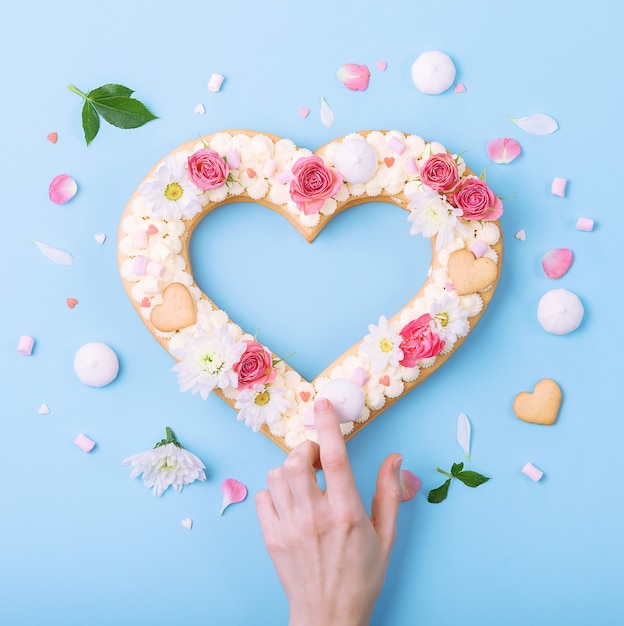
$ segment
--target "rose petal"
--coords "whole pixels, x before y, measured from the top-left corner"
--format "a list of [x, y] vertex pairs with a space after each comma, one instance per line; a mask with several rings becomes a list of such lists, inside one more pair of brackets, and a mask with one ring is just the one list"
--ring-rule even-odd
[[411, 501], [416, 495], [420, 489], [422, 484], [421, 479], [414, 474], [409, 470], [400, 470], [401, 498], [401, 502]]
[[571, 250], [566, 248], [560, 248], [551, 250], [545, 254], [542, 260], [542, 266], [546, 275], [550, 278], [557, 279], [564, 275], [569, 269], [573, 260], [573, 254]]
[[77, 191], [77, 182], [67, 174], [60, 174], [53, 179], [49, 187], [49, 196], [51, 201], [56, 204], [64, 204], [74, 197]]
[[547, 115], [539, 113], [535, 113], [521, 118], [514, 118], [509, 115], [509, 119], [520, 128], [526, 132], [537, 135], [544, 135], [554, 133], [558, 128], [558, 124], [553, 118]]
[[509, 163], [519, 156], [521, 152], [521, 146], [517, 141], [511, 138], [497, 138], [490, 141], [487, 148], [487, 152], [490, 159], [494, 162], [500, 164]]
[[470, 461], [470, 447], [471, 427], [469, 419], [464, 413], [460, 413], [458, 417], [457, 428], [457, 438], [458, 442], [462, 448], [468, 461]]
[[74, 263], [73, 257], [68, 252], [47, 244], [34, 240], [33, 241], [35, 244], [44, 255], [52, 261], [58, 264], [70, 266]]
[[337, 76], [348, 89], [354, 91], [363, 91], [367, 89], [370, 77], [370, 71], [366, 65], [358, 65], [353, 63], [349, 63], [342, 66], [337, 72]]
[[242, 483], [234, 479], [225, 479], [222, 483], [223, 500], [220, 515], [222, 515], [227, 507], [231, 504], [242, 502], [247, 496], [247, 487]]

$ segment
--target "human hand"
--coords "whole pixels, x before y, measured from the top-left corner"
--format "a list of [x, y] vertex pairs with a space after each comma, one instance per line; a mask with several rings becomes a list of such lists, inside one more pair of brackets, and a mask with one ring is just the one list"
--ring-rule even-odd
[[[347, 626], [368, 624], [376, 601], [382, 589], [391, 552], [396, 534], [396, 520], [401, 499], [400, 468], [402, 457], [398, 454], [389, 455], [380, 467], [369, 519], [358, 493], [340, 426], [329, 401], [322, 399], [315, 403], [315, 421], [320, 444], [308, 441], [301, 443], [289, 455], [282, 466], [269, 471], [267, 489], [256, 494], [256, 505], [264, 540], [290, 604], [290, 626]], [[315, 469], [324, 470], [326, 486], [324, 491], [317, 485]]]

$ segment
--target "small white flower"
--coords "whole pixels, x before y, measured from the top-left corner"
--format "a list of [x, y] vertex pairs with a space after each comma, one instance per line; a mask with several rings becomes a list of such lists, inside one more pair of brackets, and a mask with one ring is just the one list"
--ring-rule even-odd
[[411, 224], [410, 235], [416, 235], [420, 233], [427, 239], [437, 235], [436, 244], [436, 249], [439, 250], [454, 240], [456, 230], [463, 231], [463, 227], [457, 218], [463, 214], [461, 210], [450, 205], [443, 196], [423, 185], [416, 192], [406, 195], [411, 202], [407, 205], [411, 212], [407, 219]]
[[242, 342], [236, 342], [229, 332], [227, 322], [218, 327], [212, 326], [209, 333], [200, 325], [197, 326], [197, 335], [193, 336], [186, 334], [184, 346], [170, 351], [180, 361], [171, 370], [178, 372], [178, 383], [182, 392], [190, 390], [193, 395], [199, 393], [204, 401], [210, 392], [216, 387], [223, 389], [230, 387], [236, 387], [238, 383], [236, 374], [233, 370], [233, 365], [239, 361], [246, 348], [246, 344]]
[[254, 432], [258, 431], [265, 422], [270, 427], [277, 424], [289, 406], [291, 404], [283, 397], [287, 390], [284, 388], [268, 386], [257, 384], [251, 389], [242, 390], [239, 394], [235, 407], [239, 412], [237, 420], [240, 421], [245, 420], [245, 424], [251, 427]]
[[131, 477], [134, 478], [142, 474], [144, 483], [147, 488], [153, 488], [153, 495], [160, 496], [170, 486], [180, 493], [184, 485], [190, 484], [196, 480], [207, 480], [204, 472], [205, 466], [199, 458], [186, 450], [180, 445], [171, 429], [167, 427], [167, 438], [158, 443], [153, 449], [133, 455], [123, 460], [121, 464], [133, 466]]
[[371, 369], [373, 373], [380, 372], [389, 365], [393, 367], [398, 367], [399, 363], [403, 358], [403, 352], [399, 347], [402, 339], [394, 324], [390, 325], [385, 317], [381, 315], [378, 326], [371, 324], [369, 326], [369, 334], [365, 336], [360, 349], [361, 354], [367, 358], [372, 364]]
[[458, 338], [467, 335], [469, 329], [468, 316], [468, 311], [462, 307], [459, 298], [449, 293], [444, 293], [432, 303], [430, 313], [435, 332], [447, 343], [454, 343]]
[[161, 217], [167, 220], [189, 219], [202, 210], [201, 201], [202, 196], [189, 179], [187, 174], [185, 165], [179, 166], [174, 156], [169, 155], [155, 173], [155, 178], [142, 184], [139, 189], [145, 199], [146, 208], [150, 209], [153, 217]]

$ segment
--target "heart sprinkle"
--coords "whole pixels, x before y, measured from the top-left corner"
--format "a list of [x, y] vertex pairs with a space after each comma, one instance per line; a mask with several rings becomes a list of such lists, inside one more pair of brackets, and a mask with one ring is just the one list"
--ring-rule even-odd
[[159, 231], [157, 227], [153, 224], [151, 224], [147, 227], [146, 232], [148, 236], [151, 235], [157, 234]]
[[307, 402], [310, 398], [311, 396], [310, 392], [306, 391], [301, 391], [300, 393], [299, 391], [300, 398], [301, 398], [303, 402]]
[[51, 143], [56, 144], [58, 140], [58, 133], [56, 132], [51, 132], [46, 137]]
[[378, 382], [383, 386], [384, 386], [388, 387], [390, 384], [390, 379], [388, 375], [384, 375], [380, 377]]
[[70, 309], [74, 309], [77, 304], [78, 304], [78, 300], [74, 298], [67, 298], [66, 301], [67, 305]]
[[256, 177], [257, 175], [255, 171], [251, 168], [247, 168], [246, 172], [247, 172], [248, 177], [252, 179]]
[[142, 308], [149, 308], [151, 305], [151, 303], [148, 297], [144, 297], [141, 301], [140, 305], [141, 305]]
[[455, 87], [454, 90], [455, 93], [462, 93], [466, 92], [466, 87], [460, 82], [458, 82]]
[[299, 112], [300, 117], [304, 119], [307, 118], [310, 112], [310, 109], [305, 107], [302, 107], [298, 109], [298, 114]]
[[519, 230], [515, 235], [515, 237], [517, 240], [524, 241], [526, 240], [526, 232], [523, 230]]
[[94, 238], [97, 243], [101, 245], [105, 242], [106, 238], [106, 235], [103, 233], [99, 233], [94, 235]]
[[50, 408], [44, 403], [42, 403], [39, 408], [37, 412], [41, 415], [46, 415], [50, 413]]
[[387, 66], [387, 61], [383, 60], [384, 61], [377, 61], [375, 64], [378, 69], [383, 72], [386, 70]]
[[202, 103], [198, 103], [195, 107], [194, 109], [194, 113], [201, 115], [205, 113], [205, 108], [203, 104]]
[[187, 518], [181, 521], [181, 525], [185, 528], [189, 530], [192, 528], [193, 523], [191, 518]]
[[392, 157], [385, 157], [384, 160], [384, 162], [389, 169], [394, 163], [395, 159]]

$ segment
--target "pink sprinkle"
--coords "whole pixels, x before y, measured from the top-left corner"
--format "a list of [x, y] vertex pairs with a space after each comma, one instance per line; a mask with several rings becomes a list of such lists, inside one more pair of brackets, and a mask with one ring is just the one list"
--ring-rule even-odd
[[534, 466], [532, 463], [528, 462], [522, 469], [522, 473], [523, 473], [536, 483], [543, 477], [543, 472]]
[[95, 446], [95, 442], [93, 441], [85, 435], [80, 433], [74, 442], [80, 449], [86, 453], [89, 453]]
[[134, 260], [133, 267], [133, 273], [137, 275], [142, 276], [146, 274], [147, 267], [150, 261], [149, 261], [148, 257], [142, 255], [138, 255]]
[[388, 375], [387, 374], [382, 376], [381, 376], [378, 381], [382, 386], [384, 386], [388, 387], [390, 384], [390, 379]]
[[71, 309], [74, 309], [77, 305], [79, 302], [77, 299], [73, 298], [67, 298], [66, 301], [67, 306]]
[[299, 112], [300, 117], [304, 119], [307, 118], [310, 112], [310, 109], [305, 107], [302, 107], [298, 109], [298, 114]]
[[291, 171], [280, 171], [275, 176], [276, 181], [281, 184], [287, 183], [293, 180], [294, 177]]
[[488, 250], [488, 246], [484, 241], [480, 240], [475, 240], [471, 247], [471, 250], [475, 257], [478, 258], [482, 257], [486, 254]]
[[384, 61], [377, 61], [375, 64], [378, 69], [383, 72], [386, 70], [387, 66], [387, 61], [383, 60]]
[[466, 92], [466, 87], [460, 82], [458, 82], [455, 87], [454, 90], [455, 93], [462, 93]]
[[557, 196], [561, 197], [565, 197], [565, 190], [567, 182], [567, 179], [563, 178], [554, 178], [552, 182], [551, 189], [551, 193]]
[[397, 154], [402, 155], [407, 148], [406, 144], [396, 137], [392, 136], [388, 141], [388, 148]]
[[144, 297], [141, 301], [140, 306], [143, 308], [149, 308], [151, 305], [150, 299], [148, 297]]
[[224, 78], [221, 74], [215, 73], [211, 75], [211, 77], [207, 86], [211, 92], [216, 92], [220, 91]]
[[145, 268], [147, 273], [153, 276], [162, 277], [165, 271], [165, 266], [162, 264], [154, 261], [150, 261]]
[[58, 139], [58, 133], [56, 132], [52, 132], [47, 135], [47, 139], [52, 143], [54, 144], [57, 143]]
[[151, 224], [147, 227], [146, 234], [149, 235], [153, 235], [158, 233], [159, 231], [157, 227], [153, 224]]
[[517, 240], [524, 241], [526, 240], [526, 232], [523, 230], [519, 230], [515, 235], [515, 237]]
[[446, 282], [444, 287], [445, 291], [453, 291], [455, 287], [454, 288], [454, 283], [450, 282]]
[[56, 204], [64, 204], [73, 198], [77, 192], [77, 182], [67, 174], [60, 174], [53, 179], [49, 187], [49, 197], [52, 202]]
[[133, 233], [133, 241], [135, 249], [143, 249], [147, 248], [147, 231], [143, 229], [135, 229]]
[[352, 373], [352, 377], [355, 382], [362, 387], [370, 381], [370, 377], [362, 367], [356, 367]]
[[578, 219], [576, 226], [577, 229], [583, 231], [592, 231], [594, 227], [594, 220], [588, 218], [582, 217]]
[[17, 353], [28, 356], [32, 354], [33, 349], [35, 341], [33, 337], [29, 336], [21, 336], [18, 343]]
[[405, 166], [408, 173], [409, 174], [417, 174], [418, 172], [418, 166], [416, 161], [413, 157], [409, 156], [405, 161]]
[[241, 161], [240, 160], [240, 154], [238, 150], [230, 150], [226, 152], [226, 157], [227, 163], [230, 169], [239, 169]]

